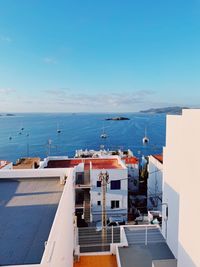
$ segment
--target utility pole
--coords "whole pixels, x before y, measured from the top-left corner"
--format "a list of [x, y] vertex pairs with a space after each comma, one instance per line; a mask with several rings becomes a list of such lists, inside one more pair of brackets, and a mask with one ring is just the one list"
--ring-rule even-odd
[[106, 192], [107, 186], [109, 179], [109, 175], [107, 171], [103, 173], [102, 170], [99, 175], [99, 181], [101, 181], [102, 197], [102, 236], [103, 240], [105, 240], [106, 234], [107, 217], [106, 214]]

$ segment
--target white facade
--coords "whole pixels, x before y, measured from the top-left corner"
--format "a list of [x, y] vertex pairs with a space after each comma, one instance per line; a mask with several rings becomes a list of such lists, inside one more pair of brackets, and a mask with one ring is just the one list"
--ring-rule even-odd
[[0, 160], [0, 170], [6, 170], [13, 169], [13, 164], [14, 163], [10, 162], [4, 160]]
[[[102, 170], [103, 172], [107, 171], [109, 175], [109, 182], [107, 186], [106, 199], [106, 208], [107, 218], [111, 217], [109, 216], [119, 215], [123, 216], [123, 217], [125, 221], [127, 220], [128, 200], [128, 172], [126, 166], [125, 168], [119, 169], [109, 169], [103, 170], [91, 169], [90, 173], [91, 185], [90, 195], [91, 199], [91, 206], [92, 220], [95, 222], [99, 220], [101, 220], [102, 202], [102, 198], [101, 187], [97, 187], [97, 181], [99, 181], [99, 174]], [[116, 180], [120, 181], [120, 189], [111, 189], [111, 181], [118, 181]], [[119, 207], [117, 206], [116, 208], [112, 208], [112, 201], [115, 201], [119, 203]]]
[[162, 201], [163, 181], [163, 164], [155, 157], [151, 155], [152, 156], [149, 156], [148, 170], [149, 176], [148, 174], [147, 187], [147, 204], [148, 210], [157, 210], [162, 211]]
[[[75, 174], [73, 168], [64, 169], [65, 173], [66, 181], [63, 191], [49, 235], [42, 257], [41, 262], [38, 264], [8, 265], [15, 267], [49, 267], [54, 266], [65, 267], [67, 266], [72, 267], [74, 259], [73, 256], [76, 245], [75, 240], [75, 209], [74, 205], [75, 201], [74, 196], [74, 186]], [[45, 174], [44, 170], [33, 169], [19, 170], [7, 170], [9, 169], [0, 171], [0, 179], [9, 179], [21, 177], [25, 179], [33, 179], [37, 177], [44, 177], [40, 174]], [[60, 169], [48, 169], [49, 177], [54, 177], [56, 170], [59, 177], [60, 173]], [[22, 176], [26, 173], [29, 176]], [[52, 173], [52, 175], [49, 174]]]
[[163, 235], [167, 234], [167, 242], [178, 261], [178, 267], [200, 267], [200, 254], [199, 256], [200, 247], [199, 243], [200, 237], [200, 228], [199, 224], [200, 218], [200, 202], [199, 198], [200, 178], [199, 158], [200, 144], [200, 109], [196, 110], [184, 110], [182, 116], [167, 116], [167, 130], [166, 147], [164, 150], [164, 164], [163, 169], [164, 181], [163, 202], [167, 203], [166, 207], [168, 206], [168, 217], [167, 219], [166, 208], [163, 208]]

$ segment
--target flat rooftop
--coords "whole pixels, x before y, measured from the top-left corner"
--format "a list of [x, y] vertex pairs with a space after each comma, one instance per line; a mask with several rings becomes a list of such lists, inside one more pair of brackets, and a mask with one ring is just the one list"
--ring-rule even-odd
[[63, 185], [60, 185], [60, 178], [51, 178], [47, 179], [43, 178], [28, 178], [26, 179], [0, 179], [0, 265], [36, 264], [40, 263], [44, 250], [44, 243], [47, 241], [55, 215], [63, 190]]
[[174, 256], [169, 248], [158, 227], [154, 225], [148, 226], [147, 231], [147, 245], [145, 245], [146, 233], [146, 226], [135, 226], [125, 227], [125, 232], [129, 247], [119, 248], [119, 254], [121, 263], [121, 267], [133, 267], [133, 261], [135, 266], [140, 267], [152, 267], [152, 260], [165, 260], [174, 259]]
[[99, 159], [94, 158], [96, 159], [90, 158], [92, 159], [78, 159], [60, 160], [50, 160], [48, 163], [47, 168], [72, 168], [76, 166], [81, 163], [84, 163], [84, 168], [85, 170], [89, 170], [90, 168], [90, 162], [92, 165], [92, 169], [122, 169], [123, 167], [118, 161], [117, 159], [103, 159], [99, 158]]
[[34, 158], [22, 158], [18, 160], [16, 164], [13, 165], [13, 169], [30, 169], [38, 167], [40, 162], [40, 158], [36, 157]]
[[103, 255], [101, 256], [81, 256], [79, 260], [79, 262], [74, 263], [74, 267], [93, 267], [91, 266], [100, 267], [117, 267], [117, 263], [116, 258], [114, 255]]
[[162, 242], [160, 243], [151, 243], [146, 245], [142, 244], [132, 245], [128, 247], [124, 248], [119, 248], [119, 253], [121, 265], [121, 267], [131, 267], [135, 266], [140, 267], [152, 267], [152, 261], [155, 260], [163, 260], [174, 259], [174, 256], [168, 247], [166, 243]]

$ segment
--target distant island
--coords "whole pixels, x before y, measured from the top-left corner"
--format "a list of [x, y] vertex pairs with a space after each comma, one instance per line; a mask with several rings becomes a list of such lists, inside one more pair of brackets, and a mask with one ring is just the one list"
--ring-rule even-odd
[[15, 114], [8, 113], [6, 114], [0, 114], [0, 116], [15, 116]]
[[177, 115], [182, 114], [182, 109], [190, 109], [187, 107], [174, 106], [176, 107], [172, 107], [156, 108], [152, 108], [147, 110], [143, 110], [139, 112], [142, 113], [160, 114], [166, 114]]
[[106, 118], [105, 120], [109, 121], [110, 120], [118, 121], [125, 120], [131, 120], [129, 118], [125, 117], [115, 117], [111, 118]]

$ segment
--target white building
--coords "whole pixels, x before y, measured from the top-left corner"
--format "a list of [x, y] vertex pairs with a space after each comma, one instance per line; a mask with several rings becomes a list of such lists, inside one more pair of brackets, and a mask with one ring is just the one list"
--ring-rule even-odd
[[52, 157], [45, 159], [43, 166], [50, 168], [74, 168], [76, 175], [75, 191], [76, 197], [76, 215], [84, 218], [87, 223], [94, 222], [101, 220], [102, 205], [102, 201], [101, 184], [99, 180], [99, 176], [100, 172], [108, 172], [109, 178], [106, 195], [106, 207], [107, 217], [122, 215], [125, 221], [127, 220], [128, 206], [128, 172], [127, 168], [124, 163], [119, 156], [106, 156], [108, 157], [94, 158], [74, 158], [70, 159], [66, 158], [65, 159], [61, 158], [61, 159]]
[[91, 220], [95, 222], [101, 220], [102, 204], [102, 198], [101, 183], [99, 180], [99, 176], [100, 172], [107, 172], [109, 176], [106, 195], [106, 208], [107, 218], [118, 215], [123, 216], [124, 220], [127, 221], [128, 197], [128, 172], [126, 167], [123, 163], [118, 157], [114, 159], [107, 159], [101, 160], [99, 159], [101, 166], [99, 164], [95, 164], [91, 163], [90, 172], [91, 188], [90, 192], [91, 200], [91, 210], [92, 216]]
[[6, 170], [14, 168], [13, 167], [13, 163], [5, 160], [0, 160], [0, 170]]
[[192, 110], [183, 110], [183, 114], [180, 116], [167, 116], [167, 129], [166, 146], [164, 150], [164, 164], [163, 173], [164, 177], [163, 206], [163, 235], [167, 237], [167, 243], [178, 261], [178, 267], [200, 267], [200, 257], [199, 253], [200, 249], [199, 243], [200, 235], [200, 229], [199, 225], [200, 217], [200, 202], [199, 198], [200, 178], [199, 158], [200, 144], [200, 109]]
[[163, 181], [163, 159], [162, 155], [151, 155], [149, 156], [148, 167], [148, 171], [147, 190], [147, 204], [148, 210], [155, 210], [162, 211], [162, 201]]

